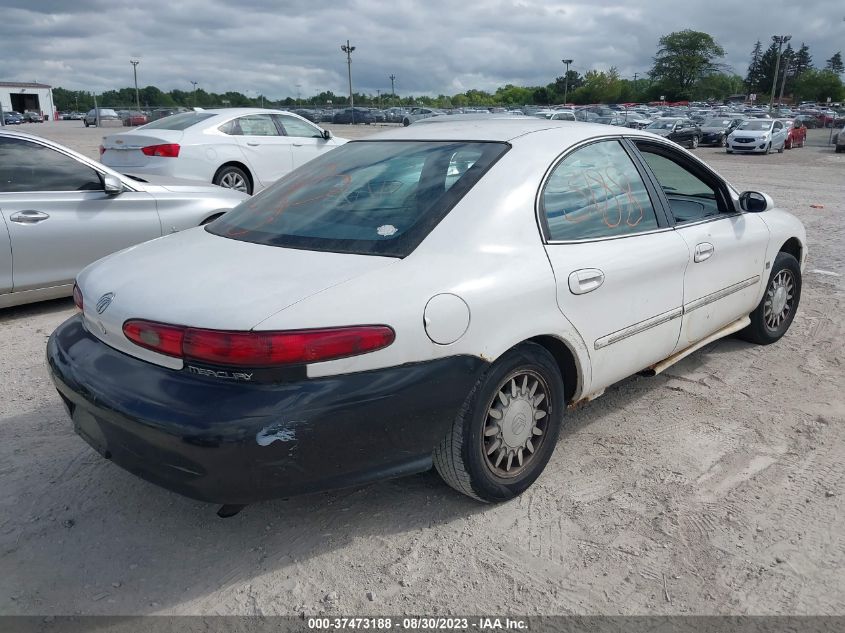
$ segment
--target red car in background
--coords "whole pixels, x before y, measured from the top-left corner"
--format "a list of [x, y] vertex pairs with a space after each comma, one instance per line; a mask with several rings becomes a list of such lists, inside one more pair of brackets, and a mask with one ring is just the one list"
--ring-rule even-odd
[[127, 112], [121, 112], [120, 115], [124, 126], [128, 126], [130, 127], [144, 125], [150, 121], [148, 116], [144, 113], [139, 111], [129, 111]]
[[788, 129], [787, 137], [784, 146], [785, 149], [791, 149], [797, 147], [804, 147], [806, 141], [807, 129], [801, 120], [788, 120], [781, 120]]

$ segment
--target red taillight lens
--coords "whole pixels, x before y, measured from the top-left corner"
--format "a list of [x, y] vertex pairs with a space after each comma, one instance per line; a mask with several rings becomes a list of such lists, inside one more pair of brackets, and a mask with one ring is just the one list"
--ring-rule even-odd
[[106, 150], [106, 148], [101, 144], [99, 147], [99, 152], [100, 156], [102, 156]]
[[159, 145], [155, 145], [144, 147], [141, 151], [148, 156], [171, 157], [178, 157], [180, 150], [180, 144], [161, 144]]
[[123, 329], [126, 336], [140, 346], [171, 356], [226, 366], [261, 367], [318, 362], [358, 355], [388, 347], [395, 339], [395, 332], [389, 326], [360, 326], [277, 332], [237, 332], [187, 328], [137, 320], [126, 321]]
[[167, 325], [143, 320], [132, 320], [124, 323], [123, 332], [129, 340], [140, 346], [168, 356], [181, 357], [183, 340], [186, 328], [178, 326]]
[[80, 311], [83, 310], [83, 306], [84, 304], [82, 292], [78, 285], [74, 284], [72, 293], [73, 295], [73, 300], [75, 305]]

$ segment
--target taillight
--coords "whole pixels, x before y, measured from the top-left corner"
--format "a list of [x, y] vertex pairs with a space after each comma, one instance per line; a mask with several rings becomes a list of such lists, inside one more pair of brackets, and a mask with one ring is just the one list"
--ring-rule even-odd
[[182, 345], [186, 327], [174, 326], [141, 320], [132, 320], [124, 323], [123, 332], [129, 340], [140, 346], [168, 356], [180, 357], [182, 353]]
[[100, 156], [102, 156], [106, 150], [106, 148], [101, 144], [99, 147], [99, 152]]
[[158, 145], [153, 145], [142, 148], [142, 153], [148, 156], [171, 157], [178, 157], [180, 150], [180, 144], [160, 144]]
[[261, 367], [318, 362], [363, 354], [387, 347], [395, 340], [395, 332], [388, 326], [358, 326], [303, 330], [268, 332], [235, 332], [181, 327], [140, 320], [129, 320], [124, 325], [123, 330], [128, 339], [145, 348], [167, 355], [224, 366]]
[[80, 311], [83, 310], [83, 295], [81, 290], [75, 282], [72, 293], [73, 299], [75, 305]]

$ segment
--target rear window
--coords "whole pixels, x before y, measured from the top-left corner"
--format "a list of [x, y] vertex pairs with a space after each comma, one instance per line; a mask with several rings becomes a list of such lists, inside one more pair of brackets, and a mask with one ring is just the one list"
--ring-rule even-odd
[[193, 112], [186, 112], [165, 117], [143, 126], [142, 129], [184, 130], [194, 125], [217, 115], [211, 113]]
[[336, 252], [403, 257], [409, 255], [461, 198], [510, 147], [503, 142], [357, 141], [348, 143], [309, 162], [206, 227], [209, 232], [225, 237], [266, 245]]

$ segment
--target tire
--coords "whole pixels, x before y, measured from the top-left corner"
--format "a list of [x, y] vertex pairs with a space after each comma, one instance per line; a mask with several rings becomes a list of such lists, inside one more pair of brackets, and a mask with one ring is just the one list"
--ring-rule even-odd
[[[786, 333], [792, 322], [800, 302], [802, 282], [799, 262], [791, 254], [779, 252], [775, 259], [763, 298], [755, 309], [750, 315], [751, 323], [738, 333], [739, 337], [747, 341], [762, 345], [768, 345], [777, 341]], [[791, 290], [784, 286], [784, 302], [782, 311], [776, 315], [772, 313], [772, 308], [778, 309], [780, 301], [777, 295], [777, 289], [784, 280], [791, 282]]]
[[411, 123], [409, 119], [405, 118], [404, 120], [403, 118], [403, 126], [409, 126]]
[[728, 154], [732, 154], [733, 152], [734, 151], [730, 149], [726, 149], [726, 153]]
[[769, 153], [770, 155], [772, 148], [772, 146], [771, 141], [766, 148], [764, 154], [768, 155]]
[[89, 127], [89, 125], [86, 119], [85, 121], [84, 119], [83, 124], [84, 122], [84, 127]]
[[698, 148], [699, 143], [699, 139], [698, 136], [695, 136], [690, 140], [689, 149], [694, 149]]
[[721, 147], [725, 147], [727, 143], [725, 135], [721, 135], [718, 142], [718, 146]]
[[778, 154], [779, 153], [783, 153], [785, 149], [785, 141], [781, 146], [781, 147], [777, 149]]
[[251, 195], [253, 190], [253, 186], [248, 174], [242, 168], [231, 165], [220, 168], [212, 180], [213, 184], [226, 188], [234, 189]]
[[[459, 492], [484, 502], [502, 502], [517, 496], [526, 490], [543, 471], [553, 452], [562, 423], [564, 407], [564, 385], [557, 363], [546, 349], [534, 343], [524, 343], [510, 350], [497, 360], [475, 385], [453, 423], [452, 429], [435, 449], [433, 456], [435, 468], [446, 483]], [[496, 426], [497, 420], [507, 421], [507, 425]], [[524, 461], [519, 465], [519, 453]], [[502, 447], [509, 448], [506, 454]]]
[[789, 150], [793, 149], [793, 145], [792, 142], [785, 142], [784, 145], [784, 149], [789, 149]]

